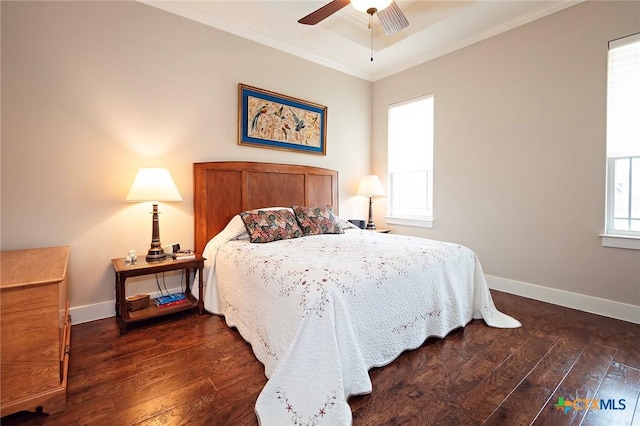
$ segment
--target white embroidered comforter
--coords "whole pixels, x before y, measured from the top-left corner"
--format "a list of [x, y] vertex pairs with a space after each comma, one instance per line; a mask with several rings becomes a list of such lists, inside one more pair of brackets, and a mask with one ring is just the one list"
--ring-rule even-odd
[[237, 215], [223, 232], [210, 241], [203, 254], [207, 258], [206, 269], [205, 307], [209, 312], [225, 315], [228, 325], [235, 327], [251, 345], [256, 356], [264, 365], [268, 382], [258, 398], [255, 409], [261, 425], [351, 425], [351, 412], [347, 400], [350, 395], [368, 393], [372, 390], [368, 372], [370, 368], [387, 364], [405, 350], [417, 348], [430, 336], [443, 337], [453, 329], [465, 325], [473, 318], [482, 318], [488, 325], [496, 327], [518, 327], [521, 323], [495, 309], [478, 259], [472, 251], [460, 245], [404, 236], [383, 234], [359, 230], [347, 230], [344, 234], [311, 236], [262, 244], [252, 244], [245, 240], [232, 240], [244, 233], [244, 225]]

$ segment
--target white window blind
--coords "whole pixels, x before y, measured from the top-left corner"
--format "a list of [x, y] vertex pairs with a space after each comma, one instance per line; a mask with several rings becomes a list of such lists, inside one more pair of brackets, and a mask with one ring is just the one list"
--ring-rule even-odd
[[[388, 111], [388, 170], [389, 176], [388, 223], [398, 223], [425, 226], [424, 221], [431, 222], [433, 214], [433, 171], [434, 95], [428, 95], [391, 105]], [[404, 218], [405, 222], [397, 221]]]
[[617, 235], [640, 237], [640, 33], [609, 42], [607, 108], [607, 212], [606, 234]]

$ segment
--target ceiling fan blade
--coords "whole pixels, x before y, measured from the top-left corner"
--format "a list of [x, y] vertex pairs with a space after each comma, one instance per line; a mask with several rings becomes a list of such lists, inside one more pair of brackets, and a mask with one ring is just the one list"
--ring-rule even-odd
[[385, 9], [377, 11], [377, 14], [380, 21], [386, 34], [390, 36], [400, 31], [408, 26], [409, 22], [395, 1], [391, 1], [393, 2]]
[[306, 16], [297, 21], [299, 23], [309, 25], [314, 25], [320, 22], [346, 6], [351, 2], [348, 0], [334, 0], [329, 3], [318, 9]]

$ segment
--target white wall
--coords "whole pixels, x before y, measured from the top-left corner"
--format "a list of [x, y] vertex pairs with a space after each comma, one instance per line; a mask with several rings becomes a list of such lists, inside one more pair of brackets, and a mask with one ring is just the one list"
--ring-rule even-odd
[[[139, 166], [168, 167], [185, 201], [161, 205], [160, 227], [162, 243], [181, 242], [183, 247], [193, 246], [192, 162], [238, 160], [306, 164], [340, 171], [340, 215], [347, 217], [365, 217], [367, 205], [363, 197], [353, 197], [360, 178], [370, 171], [372, 84], [168, 13], [138, 2], [1, 2], [2, 69], [1, 250], [70, 244], [70, 297], [72, 307], [104, 303], [113, 311], [114, 281], [110, 259], [125, 256], [131, 247], [144, 254], [149, 247], [151, 232], [150, 205], [127, 204], [124, 200]], [[237, 83], [244, 83], [328, 106], [327, 156], [318, 156], [237, 145]], [[155, 291], [155, 281], [143, 280], [130, 285], [129, 294]], [[167, 285], [177, 286], [176, 276]]]
[[[587, 296], [597, 303], [601, 299], [636, 306], [628, 311], [640, 322], [640, 251], [602, 247], [599, 236], [604, 226], [606, 86], [607, 41], [640, 31], [640, 2], [586, 2], [374, 83], [373, 172], [386, 176], [386, 117], [389, 104], [428, 93], [435, 94], [435, 173], [434, 202], [435, 228], [430, 230], [404, 227], [392, 227], [395, 232], [463, 243], [477, 252], [487, 274], [506, 279], [506, 291], [510, 284], [532, 284], [561, 292]], [[376, 223], [384, 223], [386, 199], [377, 199]]]

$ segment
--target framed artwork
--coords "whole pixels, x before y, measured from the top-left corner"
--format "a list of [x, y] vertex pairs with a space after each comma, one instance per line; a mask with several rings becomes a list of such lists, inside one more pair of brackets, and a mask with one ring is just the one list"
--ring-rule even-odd
[[327, 107], [321, 105], [239, 83], [239, 139], [238, 144], [267, 148], [287, 150], [320, 155], [326, 155], [326, 135]]

